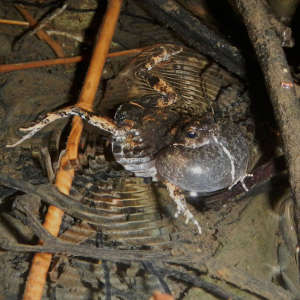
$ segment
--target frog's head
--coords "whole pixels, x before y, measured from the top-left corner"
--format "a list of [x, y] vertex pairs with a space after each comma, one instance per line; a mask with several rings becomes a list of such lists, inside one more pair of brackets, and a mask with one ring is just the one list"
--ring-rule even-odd
[[190, 192], [209, 193], [223, 189], [230, 186], [239, 180], [246, 172], [249, 157], [248, 144], [246, 140], [238, 126], [230, 121], [222, 122], [217, 122], [209, 118], [203, 118], [203, 119], [191, 122], [185, 125], [179, 133], [174, 144], [170, 145], [159, 152], [156, 158], [156, 166], [158, 174], [163, 178], [183, 189]]
[[199, 120], [194, 120], [190, 122], [181, 129], [177, 135], [176, 142], [172, 145], [177, 146], [182, 146], [186, 148], [195, 149], [211, 143], [216, 135], [218, 135], [219, 127], [217, 123], [210, 117], [204, 117]]

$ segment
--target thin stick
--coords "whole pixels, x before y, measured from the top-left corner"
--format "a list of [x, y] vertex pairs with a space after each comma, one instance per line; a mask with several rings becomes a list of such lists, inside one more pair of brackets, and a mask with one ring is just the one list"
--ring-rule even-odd
[[67, 1], [63, 6], [56, 9], [49, 15], [47, 16], [38, 23], [35, 28], [28, 32], [28, 35], [33, 35], [35, 34], [49, 24], [53, 19], [57, 17], [64, 12], [68, 5]]
[[[40, 39], [44, 41], [51, 47], [58, 57], [64, 57], [64, 52], [61, 46], [48, 35], [45, 31], [41, 30], [39, 30], [36, 34], [39, 38]], [[19, 5], [15, 5], [15, 6], [27, 21], [29, 22], [30, 26], [34, 26], [38, 23], [37, 22], [25, 8]]]
[[143, 0], [143, 5], [152, 16], [165, 26], [170, 28], [185, 41], [186, 44], [196, 49], [201, 53], [210, 57], [218, 63], [223, 66], [231, 72], [243, 78], [246, 77], [245, 62], [241, 52], [236, 47], [232, 45], [219, 34], [213, 31], [194, 17], [186, 10], [174, 0]]
[[[10, 64], [0, 65], [0, 73], [3, 72], [7, 72], [27, 69], [43, 67], [65, 64], [69, 64], [81, 62], [85, 58], [82, 56], [74, 56], [76, 57], [62, 58], [52, 59], [39, 61], [23, 62], [12, 64]], [[134, 55], [139, 54], [145, 48], [137, 48], [135, 49], [127, 50], [109, 53], [107, 56], [109, 58], [120, 57], [118, 56]]]
[[76, 41], [80, 43], [81, 43], [85, 40], [84, 39], [82, 35], [78, 35], [72, 34], [68, 32], [55, 30], [46, 30], [46, 33], [51, 36], [51, 35], [62, 36], [66, 38], [68, 38]]
[[[107, 11], [102, 24], [98, 33], [98, 39], [93, 54], [90, 65], [83, 87], [78, 103], [86, 109], [91, 110], [105, 61], [115, 29], [120, 11], [122, 0], [110, 0], [108, 4]], [[71, 133], [68, 139], [66, 153], [62, 159], [60, 167], [56, 179], [56, 186], [63, 194], [69, 194], [74, 174], [74, 168], [64, 169], [69, 160], [77, 157], [79, 141], [83, 127], [83, 123], [79, 117], [74, 117]], [[42, 296], [47, 274], [51, 262], [52, 254], [41, 253], [35, 255], [26, 284], [23, 300], [40, 300]], [[64, 212], [54, 206], [50, 206], [45, 219], [44, 228], [57, 237]]]
[[290, 181], [291, 188], [295, 202], [295, 217], [298, 228], [298, 244], [300, 240], [300, 157], [299, 153], [300, 145], [300, 108], [296, 93], [295, 86], [284, 52], [281, 45], [281, 41], [268, 16], [268, 9], [264, 1], [252, 0], [233, 0], [234, 7], [241, 15], [246, 26], [250, 40], [251, 40], [266, 81], [266, 85], [275, 114], [279, 125], [289, 169]]
[[[223, 281], [231, 284], [244, 291], [249, 292], [259, 298], [264, 299], [280, 300], [284, 299], [289, 300], [295, 299], [296, 294], [294, 296], [287, 290], [280, 286], [276, 285], [270, 281], [265, 280], [261, 280], [252, 276], [246, 272], [241, 270], [234, 266], [227, 266], [225, 262], [220, 262], [213, 260], [209, 260], [207, 264], [208, 270], [211, 276]], [[228, 299], [234, 299], [232, 298], [225, 298]]]
[[[103, 24], [98, 35], [96, 44], [84, 84], [79, 97], [78, 104], [81, 108], [88, 110], [92, 110], [93, 101], [96, 94], [105, 62], [106, 58], [108, 54], [111, 42], [115, 29], [121, 5], [122, 5], [122, 0], [111, 0], [108, 5], [108, 9], [107, 13], [104, 18]], [[112, 20], [109, 19], [112, 18]]]
[[13, 25], [24, 26], [28, 27], [30, 26], [29, 22], [23, 21], [14, 20], [4, 19], [0, 19], [0, 24], [6, 24]]

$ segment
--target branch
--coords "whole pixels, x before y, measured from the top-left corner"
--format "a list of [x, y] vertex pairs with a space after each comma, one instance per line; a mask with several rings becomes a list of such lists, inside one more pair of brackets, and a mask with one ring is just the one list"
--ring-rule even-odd
[[[21, 62], [12, 64], [6, 64], [0, 65], [0, 73], [27, 69], [44, 67], [49, 66], [64, 64], [69, 64], [81, 62], [83, 60], [87, 58], [83, 56], [74, 56], [76, 57], [60, 58], [52, 59], [36, 61], [25, 62]], [[127, 56], [136, 55], [140, 53], [145, 48], [138, 48], [134, 49], [126, 50], [115, 52], [109, 53], [106, 58], [111, 58], [123, 56]]]
[[277, 34], [268, 17], [268, 7], [260, 0], [233, 0], [234, 6], [241, 15], [248, 31], [249, 36], [251, 40], [265, 78], [267, 88], [280, 129], [283, 141], [285, 153], [288, 164], [290, 179], [290, 183], [296, 207], [295, 212], [298, 229], [298, 240], [300, 237], [300, 154], [300, 108], [299, 101], [296, 96], [295, 85], [291, 76], [285, 54], [281, 46], [281, 41]]
[[163, 260], [165, 262], [170, 262], [174, 263], [178, 261], [178, 257], [173, 257], [169, 251], [161, 252], [163, 251], [135, 250], [123, 250], [107, 248], [98, 248], [90, 246], [80, 245], [65, 242], [61, 242], [57, 237], [54, 241], [40, 245], [31, 245], [21, 244], [13, 242], [8, 239], [4, 238], [0, 238], [0, 248], [6, 250], [20, 252], [36, 252], [39, 254], [47, 253], [46, 254], [50, 255], [49, 253], [57, 254], [61, 253], [77, 257], [83, 257], [95, 259], [100, 260], [105, 260], [117, 262], [126, 262], [157, 261]]
[[185, 282], [193, 286], [199, 287], [200, 288], [213, 295], [219, 299], [225, 299], [240, 300], [241, 298], [230, 293], [226, 291], [222, 288], [210, 282], [208, 282], [202, 279], [197, 276], [193, 276], [185, 272], [178, 271], [174, 269], [167, 267], [169, 268], [163, 268], [156, 266], [156, 270], [161, 273], [161, 275], [174, 278], [181, 281]]
[[[35, 33], [38, 37], [38, 38], [44, 41], [50, 46], [57, 56], [61, 58], [64, 57], [64, 53], [63, 48], [44, 31], [41, 30]], [[37, 22], [25, 8], [19, 5], [15, 5], [15, 6], [18, 10], [28, 22], [29, 22], [30, 26], [34, 26], [38, 23]], [[23, 40], [22, 36], [21, 35], [20, 40], [15, 41], [13, 48], [18, 48], [18, 46]]]
[[186, 44], [196, 49], [201, 53], [210, 57], [231, 72], [241, 77], [245, 77], [245, 61], [238, 49], [232, 45], [220, 35], [210, 29], [173, 0], [144, 0], [143, 4], [148, 12], [162, 24], [173, 29]]
[[223, 262], [219, 263], [211, 261], [207, 265], [210, 275], [238, 287], [243, 290], [248, 291], [253, 294], [255, 294], [265, 299], [280, 300], [286, 299], [287, 300], [291, 300], [295, 297], [288, 291], [272, 283], [265, 280], [259, 280], [244, 272], [235, 267], [230, 267], [224, 266]]

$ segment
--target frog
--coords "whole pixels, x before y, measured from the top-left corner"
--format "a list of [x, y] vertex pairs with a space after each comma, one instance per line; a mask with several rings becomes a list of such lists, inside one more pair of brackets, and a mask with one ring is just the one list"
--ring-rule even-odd
[[217, 192], [232, 187], [240, 182], [246, 190], [244, 179], [248, 176], [249, 162], [251, 158], [251, 146], [254, 135], [254, 123], [249, 110], [250, 98], [244, 85], [240, 80], [208, 58], [189, 48], [175, 44], [159, 44], [146, 48], [121, 71], [116, 78], [108, 83], [107, 90], [100, 106], [100, 114], [93, 113], [76, 106], [67, 107], [55, 112], [50, 113], [41, 121], [30, 127], [20, 129], [28, 133], [16, 143], [8, 146], [13, 147], [21, 143], [50, 123], [58, 119], [76, 115], [103, 131], [111, 134], [112, 153], [116, 161], [136, 176], [163, 182], [177, 205], [176, 217], [183, 213], [187, 222], [192, 221], [201, 234], [201, 226], [188, 208], [183, 193], [188, 192], [192, 194]]

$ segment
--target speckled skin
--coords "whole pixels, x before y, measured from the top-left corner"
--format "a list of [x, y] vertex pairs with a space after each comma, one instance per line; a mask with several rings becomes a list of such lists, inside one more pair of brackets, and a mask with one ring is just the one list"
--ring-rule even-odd
[[252, 121], [249, 117], [249, 99], [244, 87], [238, 79], [211, 61], [190, 49], [179, 46], [167, 44], [161, 44], [147, 49], [130, 63], [108, 86], [108, 91], [102, 103], [102, 111], [117, 109], [114, 118], [120, 128], [130, 123], [132, 129], [124, 134], [112, 136], [112, 148], [115, 159], [127, 169], [133, 172], [138, 176], [166, 179], [184, 190], [202, 192], [213, 192], [230, 186], [241, 180], [246, 173], [249, 157], [250, 147], [253, 137], [253, 128]]

